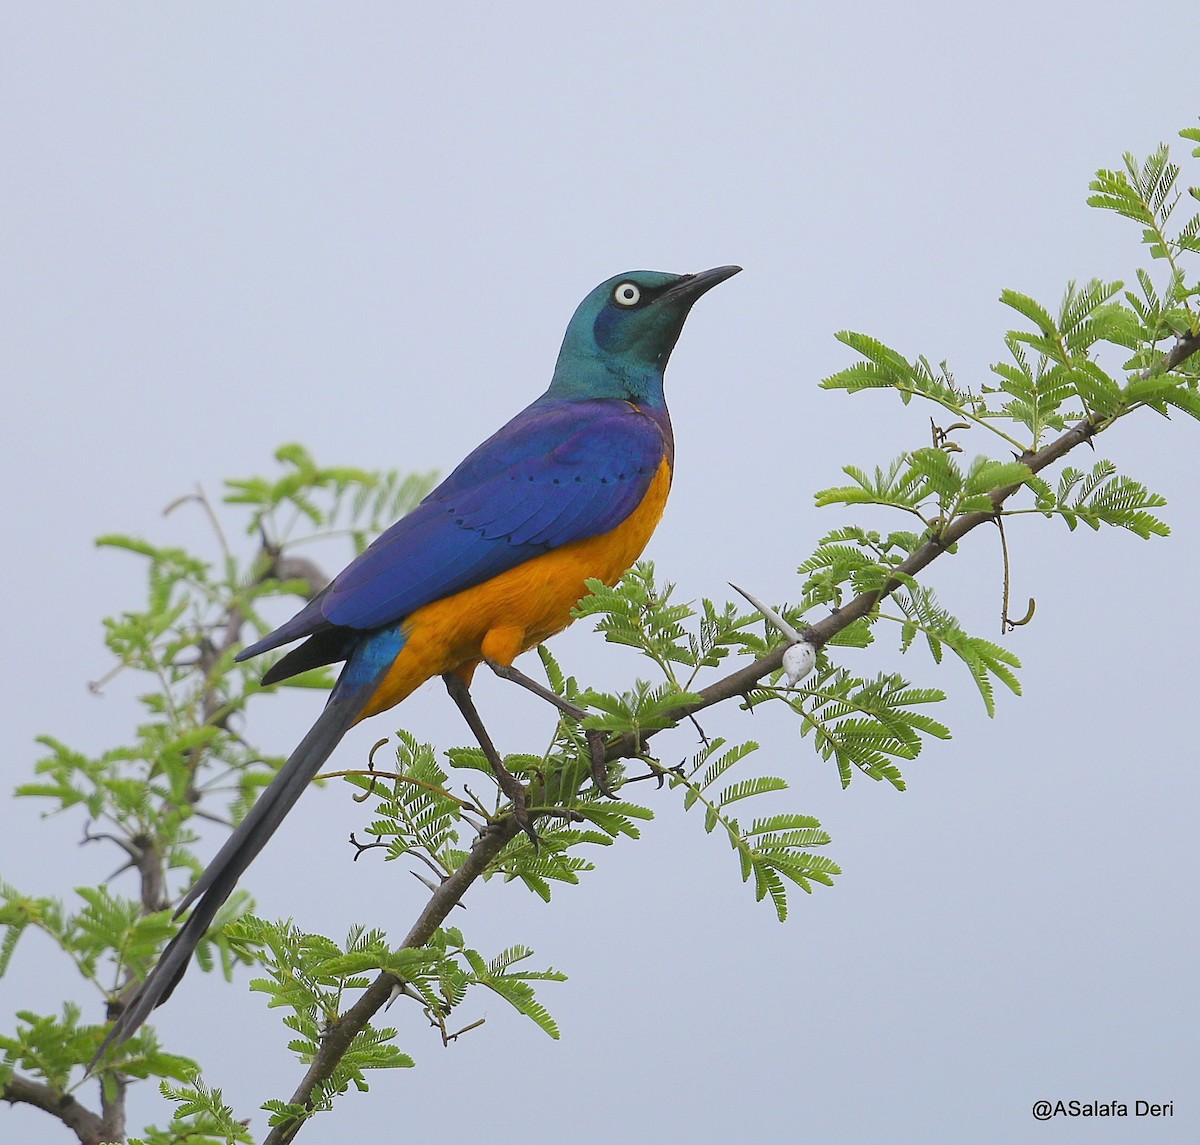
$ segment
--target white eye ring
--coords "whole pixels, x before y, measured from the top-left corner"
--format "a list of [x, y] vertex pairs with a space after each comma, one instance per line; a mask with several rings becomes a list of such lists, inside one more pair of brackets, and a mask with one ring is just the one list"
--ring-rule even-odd
[[614, 301], [619, 305], [626, 307], [631, 307], [637, 304], [641, 297], [641, 291], [635, 283], [627, 281], [616, 286], [613, 295]]

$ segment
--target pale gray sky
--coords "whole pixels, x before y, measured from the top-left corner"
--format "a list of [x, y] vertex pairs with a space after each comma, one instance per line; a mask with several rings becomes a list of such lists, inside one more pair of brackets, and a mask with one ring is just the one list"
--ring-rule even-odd
[[[823, 393], [815, 383], [852, 359], [832, 333], [860, 328], [981, 384], [1002, 352], [1004, 286], [1055, 304], [1067, 279], [1130, 276], [1138, 258], [1136, 228], [1083, 206], [1090, 175], [1197, 122], [1194, 2], [968, 5], [919, 1], [908, 5], [713, 4], [7, 4], [0, 16], [3, 455], [7, 543], [6, 784], [28, 776], [41, 732], [99, 751], [141, 717], [130, 681], [95, 699], [85, 686], [108, 668], [99, 619], [141, 602], [142, 567], [91, 542], [109, 530], [204, 546], [200, 516], [160, 517], [164, 504], [200, 483], [267, 470], [276, 445], [299, 439], [330, 463], [446, 469], [545, 386], [570, 311], [597, 281], [635, 266], [684, 272], [735, 261], [747, 269], [696, 307], [667, 375], [679, 453], [673, 501], [648, 553], [687, 597], [722, 596], [730, 578], [772, 599], [799, 595], [794, 567], [846, 513], [813, 510], [811, 492], [927, 439], [928, 411], [887, 398]], [[903, 669], [954, 693], [954, 737], [910, 764], [905, 795], [858, 778], [846, 793], [781, 711], [707, 719], [707, 731], [760, 739], [766, 764], [794, 784], [787, 805], [821, 817], [845, 872], [834, 889], [797, 897], [785, 926], [741, 884], [729, 849], [664, 799], [643, 843], [602, 854], [601, 869], [547, 907], [515, 887], [479, 887], [461, 921], [482, 951], [524, 941], [571, 980], [541, 993], [564, 1030], [556, 1045], [497, 999], [473, 1003], [488, 1025], [444, 1050], [412, 1007], [392, 1011], [418, 1070], [385, 1075], [306, 1131], [305, 1140], [598, 1141], [1179, 1142], [1198, 1139], [1194, 693], [1195, 569], [1200, 552], [1194, 424], [1137, 418], [1098, 449], [1169, 498], [1170, 541], [1068, 532], [1034, 517], [1010, 529], [1017, 597], [1037, 596], [1037, 620], [1008, 640], [1024, 661], [1025, 699], [1003, 695], [990, 723], [964, 674], [911, 654]], [[246, 880], [267, 913], [340, 938], [359, 919], [402, 935], [420, 903], [420, 887], [396, 866], [349, 860], [355, 806], [335, 787], [308, 794]], [[193, 973], [155, 1022], [166, 1045], [199, 1058], [242, 1116], [291, 1091], [301, 1074], [262, 999]], [[63, 893], [119, 861], [76, 846], [82, 824], [0, 802], [0, 874], [31, 893]], [[932, 572], [941, 592], [983, 635], [996, 632], [1001, 577], [994, 537], [981, 532]], [[0, 989], [0, 1011], [56, 1008], [74, 975], [36, 936], [27, 938]], [[346, 759], [395, 725], [445, 746], [466, 738], [440, 686], [430, 686], [342, 747]], [[1174, 1120], [1034, 1123], [1034, 1100], [1174, 1100]], [[494, 681], [481, 681], [480, 703], [505, 751], [542, 743], [547, 714]], [[554, 645], [567, 666], [616, 687], [631, 663], [580, 624]], [[282, 753], [303, 734], [319, 700], [265, 700], [251, 710], [252, 735]], [[0, 1138], [49, 1145], [66, 1134], [40, 1112], [2, 1109]], [[131, 1126], [166, 1114], [150, 1085], [131, 1099]], [[894, 657], [855, 655], [865, 672]]]

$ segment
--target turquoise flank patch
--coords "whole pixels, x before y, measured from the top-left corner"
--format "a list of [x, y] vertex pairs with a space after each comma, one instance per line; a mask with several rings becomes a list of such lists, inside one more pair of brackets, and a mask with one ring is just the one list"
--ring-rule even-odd
[[407, 633], [403, 632], [401, 622], [379, 630], [362, 639], [355, 648], [339, 682], [339, 688], [354, 691], [368, 687], [373, 689], [394, 662], [407, 641]]

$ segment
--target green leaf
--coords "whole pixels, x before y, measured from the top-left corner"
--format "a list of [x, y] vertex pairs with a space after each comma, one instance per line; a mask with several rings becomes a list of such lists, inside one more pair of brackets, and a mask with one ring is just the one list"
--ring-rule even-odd
[[1018, 696], [1022, 690], [1013, 669], [1020, 667], [1020, 661], [1013, 653], [987, 640], [971, 636], [964, 631], [956, 618], [940, 605], [931, 589], [924, 586], [910, 586], [903, 592], [896, 593], [894, 599], [902, 613], [902, 650], [907, 650], [917, 632], [923, 633], [935, 662], [941, 663], [943, 646], [950, 648], [966, 665], [980, 692], [989, 716], [995, 715], [992, 677], [996, 678]]
[[1001, 292], [1000, 301], [1005, 305], [1015, 310], [1035, 325], [1046, 338], [1055, 340], [1059, 335], [1059, 331], [1056, 323], [1045, 308], [1028, 296], [1012, 290], [1006, 289]]
[[958, 466], [948, 454], [941, 449], [921, 448], [910, 453], [910, 460], [912, 467], [926, 479], [926, 494], [934, 494], [944, 503], [955, 497], [963, 488], [964, 478]]
[[1147, 510], [1166, 505], [1165, 498], [1146, 489], [1144, 485], [1131, 478], [1117, 474], [1113, 462], [1102, 460], [1094, 465], [1090, 475], [1070, 466], [1062, 470], [1054, 507], [1046, 506], [1042, 509], [1047, 515], [1058, 514], [1073, 531], [1077, 523], [1082, 523], [1097, 531], [1104, 524], [1127, 529], [1144, 538], [1169, 535], [1169, 526]]

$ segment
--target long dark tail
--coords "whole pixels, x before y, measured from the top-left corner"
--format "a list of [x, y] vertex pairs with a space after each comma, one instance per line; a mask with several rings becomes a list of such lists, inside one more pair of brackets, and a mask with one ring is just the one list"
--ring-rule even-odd
[[245, 872], [359, 715], [374, 687], [343, 688], [344, 677], [321, 715], [179, 905], [177, 915], [193, 904], [192, 912], [114, 1024], [90, 1064], [92, 1069], [109, 1048], [120, 1045], [137, 1031], [154, 1009], [169, 997], [185, 973], [194, 952], [221, 907]]

